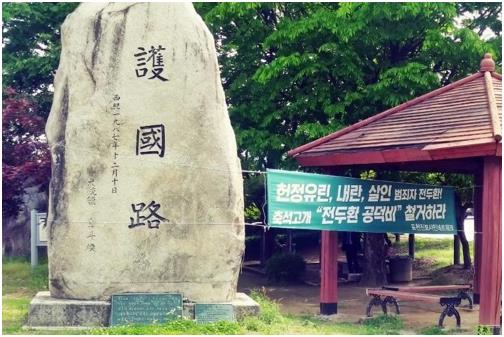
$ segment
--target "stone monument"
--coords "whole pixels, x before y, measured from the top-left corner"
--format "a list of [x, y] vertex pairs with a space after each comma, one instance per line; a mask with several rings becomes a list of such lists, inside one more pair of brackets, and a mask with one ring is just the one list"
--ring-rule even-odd
[[[258, 305], [235, 291], [244, 248], [243, 194], [240, 164], [220, 78], [213, 37], [190, 3], [83, 3], [67, 17], [62, 27], [62, 49], [60, 63], [55, 80], [55, 95], [46, 130], [52, 156], [52, 171], [48, 215], [49, 237], [49, 293], [39, 294], [32, 302], [28, 325], [97, 325], [106, 323], [111, 295], [122, 293], [182, 293], [187, 303], [232, 303], [238, 298], [252, 305], [254, 312]], [[88, 318], [50, 321], [49, 315], [58, 315], [57, 310], [68, 310], [64, 301], [90, 309]]]

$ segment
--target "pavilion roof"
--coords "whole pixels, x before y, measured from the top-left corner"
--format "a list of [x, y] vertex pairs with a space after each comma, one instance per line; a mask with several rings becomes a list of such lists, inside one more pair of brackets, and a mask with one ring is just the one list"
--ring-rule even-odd
[[502, 119], [501, 115], [502, 105], [502, 76], [495, 72], [495, 63], [487, 53], [481, 63], [479, 72], [453, 83], [428, 93], [314, 141], [289, 151], [289, 155], [294, 156], [302, 166], [321, 166], [407, 162], [496, 155], [500, 155], [502, 132]]

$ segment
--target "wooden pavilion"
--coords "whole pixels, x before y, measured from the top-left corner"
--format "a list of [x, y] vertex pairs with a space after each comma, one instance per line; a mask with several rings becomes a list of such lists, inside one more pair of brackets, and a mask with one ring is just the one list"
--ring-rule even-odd
[[[495, 64], [490, 54], [486, 54], [480, 65], [480, 71], [470, 76], [411, 100], [331, 134], [289, 151], [289, 155], [295, 157], [300, 166], [324, 167], [326, 171], [335, 173], [347, 168], [411, 171], [422, 171], [472, 174], [475, 178], [475, 274], [473, 284], [475, 302], [480, 304], [479, 320], [482, 325], [499, 326], [501, 314], [502, 252], [501, 223], [501, 142], [502, 76], [495, 72]], [[337, 232], [322, 231], [321, 277], [321, 314], [337, 313]]]

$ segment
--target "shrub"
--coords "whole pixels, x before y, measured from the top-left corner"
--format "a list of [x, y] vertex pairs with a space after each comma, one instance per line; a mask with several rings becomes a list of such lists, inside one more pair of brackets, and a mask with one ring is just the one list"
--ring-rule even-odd
[[251, 292], [251, 297], [259, 304], [260, 308], [260, 312], [257, 318], [263, 322], [267, 324], [272, 324], [281, 323], [285, 320], [280, 310], [280, 307], [278, 303], [268, 298], [265, 293], [265, 290], [261, 291], [263, 292], [255, 291]]
[[281, 253], [275, 255], [269, 259], [266, 263], [266, 274], [269, 280], [276, 281], [276, 282], [283, 281], [295, 281], [304, 273], [306, 266], [305, 262], [302, 256], [295, 254], [285, 253]]
[[489, 326], [479, 325], [478, 325], [476, 329], [476, 334], [479, 335], [494, 335], [493, 328]]

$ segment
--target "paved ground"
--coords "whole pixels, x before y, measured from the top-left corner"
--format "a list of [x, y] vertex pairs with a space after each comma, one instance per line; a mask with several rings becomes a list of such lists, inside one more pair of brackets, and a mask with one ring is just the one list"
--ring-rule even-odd
[[[261, 289], [271, 298], [279, 302], [282, 311], [286, 313], [314, 315], [319, 315], [319, 287], [306, 285], [301, 283], [289, 285], [273, 285], [268, 283], [264, 276], [250, 272], [244, 271], [240, 276], [238, 291], [249, 292], [254, 289]], [[330, 316], [331, 320], [342, 322], [359, 322], [365, 315], [365, 310], [369, 299], [365, 294], [365, 288], [350, 284], [339, 284], [338, 315]], [[418, 330], [422, 328], [437, 325], [441, 309], [439, 305], [420, 302], [404, 301], [400, 303], [401, 315], [405, 323], [406, 330]], [[459, 309], [462, 319], [462, 328], [471, 334], [478, 322], [478, 310]], [[445, 327], [455, 327], [455, 319], [446, 317], [445, 322]], [[415, 285], [420, 285], [422, 281], [416, 281]], [[464, 301], [464, 306], [468, 302]], [[378, 313], [375, 308], [374, 312]]]

